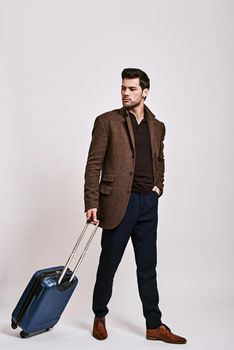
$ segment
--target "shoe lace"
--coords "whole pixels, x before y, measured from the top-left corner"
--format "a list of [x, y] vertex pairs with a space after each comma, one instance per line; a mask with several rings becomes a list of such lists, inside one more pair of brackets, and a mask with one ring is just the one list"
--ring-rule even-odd
[[165, 327], [167, 331], [171, 332], [171, 330], [167, 325], [162, 323], [162, 327], [163, 325]]
[[98, 320], [97, 323], [98, 327], [102, 328], [99, 330], [104, 331], [105, 331], [105, 322], [102, 318], [101, 320]]
[[104, 326], [104, 322], [103, 321], [99, 321], [99, 326], [100, 324], [103, 328]]

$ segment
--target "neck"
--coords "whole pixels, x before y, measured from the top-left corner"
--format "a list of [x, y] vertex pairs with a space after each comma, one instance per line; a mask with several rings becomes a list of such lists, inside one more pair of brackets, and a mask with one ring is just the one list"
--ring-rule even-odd
[[144, 102], [142, 103], [137, 106], [130, 108], [129, 111], [134, 114], [138, 122], [139, 122], [143, 119], [144, 115]]

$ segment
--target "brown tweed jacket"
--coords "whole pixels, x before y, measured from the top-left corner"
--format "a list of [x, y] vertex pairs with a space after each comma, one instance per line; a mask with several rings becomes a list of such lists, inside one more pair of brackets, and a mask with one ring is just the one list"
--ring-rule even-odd
[[[92, 132], [92, 139], [90, 144], [84, 177], [84, 192], [85, 212], [92, 208], [97, 208], [97, 217], [100, 221], [99, 226], [105, 229], [111, 229], [117, 226], [123, 217], [127, 208], [130, 196], [135, 164], [135, 154], [134, 135], [128, 110], [124, 107], [113, 110], [96, 117]], [[164, 184], [164, 172], [165, 168], [164, 159], [164, 139], [166, 130], [163, 122], [158, 120], [145, 104], [144, 107], [144, 116], [148, 121], [151, 142], [154, 183], [161, 191], [159, 197], [162, 195]]]

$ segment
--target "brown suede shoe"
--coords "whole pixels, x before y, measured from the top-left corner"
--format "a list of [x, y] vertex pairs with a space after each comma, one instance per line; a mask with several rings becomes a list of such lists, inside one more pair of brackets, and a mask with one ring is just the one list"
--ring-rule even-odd
[[147, 328], [146, 333], [146, 338], [150, 340], [158, 340], [163, 341], [169, 343], [180, 344], [184, 344], [186, 343], [186, 339], [172, 333], [169, 327], [164, 324], [163, 323], [160, 327], [151, 329]]
[[107, 338], [108, 336], [105, 324], [105, 316], [103, 317], [99, 317], [95, 316], [93, 326], [93, 335], [96, 339], [101, 340], [103, 340]]

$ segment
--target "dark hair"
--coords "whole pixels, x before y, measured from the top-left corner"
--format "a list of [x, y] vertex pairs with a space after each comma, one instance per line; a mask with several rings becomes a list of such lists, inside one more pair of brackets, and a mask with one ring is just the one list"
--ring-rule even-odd
[[122, 74], [122, 79], [130, 79], [139, 78], [140, 85], [143, 91], [145, 88], [149, 89], [150, 87], [150, 80], [146, 73], [140, 69], [134, 68], [126, 68], [122, 71], [121, 76]]

